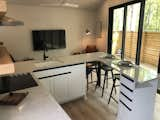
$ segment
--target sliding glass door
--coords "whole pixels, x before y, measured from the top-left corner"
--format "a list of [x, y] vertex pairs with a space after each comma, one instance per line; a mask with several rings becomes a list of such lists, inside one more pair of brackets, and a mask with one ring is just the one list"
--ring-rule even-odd
[[151, 68], [153, 72], [157, 71], [159, 61], [160, 51], [160, 0], [146, 0], [145, 11], [144, 21], [143, 34], [142, 41], [141, 58], [140, 62], [142, 66], [147, 66], [151, 71]]
[[119, 55], [121, 58], [122, 59], [134, 61], [137, 64], [139, 64], [140, 53], [141, 45], [143, 22], [144, 10], [145, 0], [135, 0], [137, 1], [133, 1], [116, 6], [110, 8], [109, 11], [109, 19], [108, 38], [108, 53], [113, 54]]
[[125, 46], [124, 51], [124, 59], [133, 61], [135, 64], [136, 56], [137, 45], [138, 33], [139, 26], [140, 12], [140, 3], [134, 3], [136, 4], [128, 5], [127, 7], [127, 11], [126, 24], [125, 39], [125, 43], [124, 41]]
[[119, 9], [114, 9], [113, 14], [113, 25], [112, 40], [112, 54], [115, 55], [115, 54], [121, 56], [122, 39], [123, 24], [124, 12], [124, 8], [117, 8]]

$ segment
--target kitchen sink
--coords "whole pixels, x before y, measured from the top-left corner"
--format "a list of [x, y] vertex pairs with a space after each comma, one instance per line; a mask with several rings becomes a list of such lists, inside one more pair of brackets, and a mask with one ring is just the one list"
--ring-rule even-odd
[[62, 62], [59, 61], [39, 61], [34, 64], [36, 67], [45, 67], [59, 64]]

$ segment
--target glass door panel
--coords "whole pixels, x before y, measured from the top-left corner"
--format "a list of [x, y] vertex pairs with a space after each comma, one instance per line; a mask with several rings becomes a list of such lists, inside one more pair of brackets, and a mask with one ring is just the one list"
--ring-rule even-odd
[[143, 23], [145, 3], [145, 0], [141, 0], [143, 1], [133, 1], [129, 2], [116, 6], [109, 8], [109, 17], [108, 36], [108, 48], [107, 52], [114, 55], [120, 55], [121, 59], [124, 60], [130, 60], [138, 65], [139, 65], [140, 59], [140, 54], [141, 46], [144, 47], [140, 44], [142, 43], [141, 38], [142, 40]]
[[124, 59], [126, 60], [130, 60], [134, 62], [135, 64], [136, 56], [137, 45], [138, 35], [139, 24], [140, 14], [140, 10], [141, 4], [139, 3], [134, 3], [136, 4], [128, 5], [127, 8], [127, 13], [126, 26], [125, 41], [124, 55]]
[[[160, 0], [146, 0], [144, 20], [143, 33], [142, 44], [140, 60], [140, 65], [146, 68], [150, 69], [150, 71], [157, 73], [159, 59], [160, 53]], [[159, 82], [159, 86], [160, 88], [160, 84]]]
[[114, 9], [113, 14], [113, 24], [112, 39], [112, 54], [115, 55], [119, 55], [119, 56], [121, 55], [122, 43], [122, 36], [123, 26], [124, 12], [124, 7], [120, 8]]

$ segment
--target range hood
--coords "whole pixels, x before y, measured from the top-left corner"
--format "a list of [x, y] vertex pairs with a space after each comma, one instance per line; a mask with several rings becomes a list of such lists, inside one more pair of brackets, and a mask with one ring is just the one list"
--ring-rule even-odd
[[13, 18], [8, 17], [6, 16], [7, 10], [7, 4], [5, 0], [0, 0], [0, 26], [13, 26], [24, 25], [24, 23], [22, 21], [16, 20]]

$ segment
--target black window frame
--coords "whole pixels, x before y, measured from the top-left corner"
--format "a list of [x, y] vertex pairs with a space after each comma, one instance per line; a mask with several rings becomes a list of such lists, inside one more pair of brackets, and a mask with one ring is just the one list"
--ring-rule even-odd
[[127, 6], [134, 4], [139, 3], [141, 4], [140, 11], [139, 25], [138, 30], [137, 44], [136, 55], [135, 64], [139, 65], [140, 63], [140, 57], [142, 42], [143, 27], [144, 17], [145, 4], [145, 0], [136, 0], [132, 1], [125, 3], [115, 6], [109, 8], [109, 17], [108, 22], [109, 20], [108, 25], [108, 46], [107, 53], [112, 54], [112, 42], [113, 26], [113, 18], [114, 10], [120, 8], [124, 8], [124, 13], [123, 24], [122, 39], [122, 46], [121, 59], [124, 60], [125, 46], [126, 31], [126, 27], [127, 13]]

